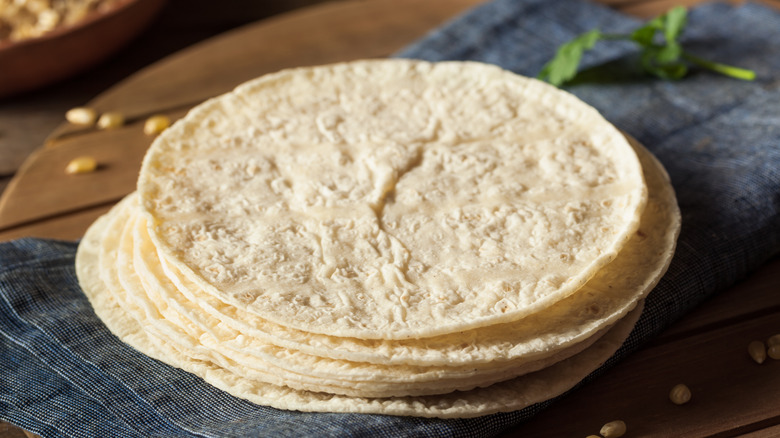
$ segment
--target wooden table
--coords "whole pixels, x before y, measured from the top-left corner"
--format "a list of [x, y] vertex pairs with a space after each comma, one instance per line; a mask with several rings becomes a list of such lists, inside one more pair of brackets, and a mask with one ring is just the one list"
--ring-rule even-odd
[[[280, 15], [235, 30], [186, 49], [133, 74], [102, 92], [108, 84], [179, 47], [168, 39], [161, 43], [147, 36], [126, 51], [132, 56], [119, 58], [81, 77], [42, 91], [0, 102], [0, 168], [8, 184], [0, 203], [0, 241], [27, 236], [68, 239], [78, 239], [92, 221], [133, 189], [141, 160], [151, 140], [142, 133], [143, 118], [162, 112], [176, 119], [202, 100], [226, 91], [242, 81], [280, 68], [362, 58], [387, 56], [449, 18], [484, 0], [354, 0], [325, 2]], [[587, 385], [520, 427], [507, 432], [505, 436], [584, 436], [598, 433], [601, 425], [617, 418], [627, 422], [631, 437], [706, 436], [780, 436], [780, 361], [770, 360], [760, 366], [750, 360], [745, 349], [749, 342], [780, 332], [780, 261], [776, 258], [738, 285], [710, 300], [594, 383]], [[181, 15], [169, 10], [150, 31], [151, 35], [170, 37], [183, 46], [241, 23], [234, 14], [202, 10], [199, 17], [197, 6], [207, 7], [205, 0], [188, 9], [191, 27], [181, 27]], [[129, 125], [115, 131], [93, 131], [60, 124], [65, 109], [86, 103], [100, 111], [119, 110], [128, 115]], [[643, 17], [653, 16], [677, 3], [693, 4], [697, 1], [641, 0], [601, 0], [621, 11]], [[92, 155], [102, 164], [97, 172], [73, 177], [62, 172], [68, 160], [80, 155]], [[670, 388], [681, 381], [693, 389], [693, 400], [685, 406], [672, 405], [666, 397]], [[0, 438], [23, 437], [28, 433], [0, 421]], [[270, 12], [259, 8], [250, 12], [259, 18]], [[306, 6], [318, 0], [302, 0], [292, 6]], [[184, 7], [184, 1], [170, 0], [173, 6]]]

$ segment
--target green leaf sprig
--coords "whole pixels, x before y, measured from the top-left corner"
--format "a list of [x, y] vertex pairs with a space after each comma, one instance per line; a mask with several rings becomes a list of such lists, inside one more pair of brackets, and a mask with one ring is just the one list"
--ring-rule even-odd
[[[691, 63], [730, 77], [745, 80], [755, 80], [754, 71], [706, 60], [686, 52], [677, 40], [684, 30], [687, 20], [687, 8], [679, 6], [651, 20], [630, 34], [608, 34], [595, 29], [582, 34], [559, 47], [554, 57], [543, 67], [538, 77], [556, 86], [560, 86], [575, 77], [583, 54], [587, 50], [592, 49], [599, 40], [627, 40], [636, 43], [641, 49], [640, 63], [643, 69], [648, 73], [664, 79], [680, 79], [686, 75]], [[656, 36], [659, 32], [664, 37], [661, 43]]]

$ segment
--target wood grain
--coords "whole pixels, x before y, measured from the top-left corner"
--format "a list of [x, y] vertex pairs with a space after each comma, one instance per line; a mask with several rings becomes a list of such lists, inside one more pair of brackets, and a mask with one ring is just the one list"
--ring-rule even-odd
[[[683, 4], [690, 7], [703, 2], [707, 0], [682, 1], [676, 0], [653, 0], [649, 1], [633, 0], [612, 0], [619, 2], [615, 4], [621, 12], [643, 18], [650, 18], [656, 16], [662, 11], [666, 11], [677, 5]], [[780, 7], [780, 1], [776, 0], [759, 0], [759, 2], [773, 7]], [[737, 4], [745, 3], [745, 0], [727, 0], [726, 3]]]
[[0, 422], [0, 437], [5, 438], [27, 438], [25, 432], [20, 429], [13, 426], [7, 423]]
[[[770, 360], [759, 366], [748, 357], [746, 347], [750, 340], [772, 333], [780, 326], [780, 314], [776, 313], [764, 317], [727, 325], [696, 336], [642, 349], [599, 378], [564, 399], [552, 409], [543, 413], [518, 430], [525, 436], [543, 437], [582, 436], [597, 432], [604, 423], [617, 419], [625, 421], [631, 431], [631, 436], [652, 437], [708, 437], [720, 434], [735, 434], [757, 430], [780, 422], [777, 402], [772, 403], [766, 394], [780, 394], [780, 362]], [[678, 406], [669, 401], [668, 394], [671, 388], [678, 383], [684, 383], [691, 389], [693, 396], [689, 404]], [[586, 410], [591, 415], [575, 417], [578, 421], [556, 422], [561, 412]]]
[[740, 436], [743, 438], [775, 438], [780, 437], [780, 425], [773, 425], [775, 426], [770, 426], [763, 429], [751, 432], [745, 433]]
[[[143, 133], [143, 119], [131, 119], [128, 124], [118, 129], [101, 131], [88, 130], [62, 140], [59, 147], [38, 149], [19, 171], [18, 177], [12, 180], [0, 201], [0, 230], [12, 228], [30, 222], [58, 216], [88, 207], [116, 201], [134, 190], [143, 157], [153, 139]], [[71, 160], [81, 156], [91, 156], [97, 160], [99, 167], [94, 173], [70, 175], [63, 171]], [[184, 115], [186, 110], [168, 112], [159, 111], [174, 120]]]
[[[704, 332], [734, 321], [748, 320], [770, 314], [780, 313], [780, 259], [776, 259], [754, 273], [746, 280], [733, 287], [726, 293], [719, 294], [712, 298], [707, 305], [722, 310], [718, 312], [695, 310], [687, 314], [685, 318], [664, 332], [655, 342], [662, 343], [675, 338], [694, 335], [699, 332]], [[780, 333], [780, 325], [776, 330]]]
[[78, 240], [84, 235], [85, 229], [85, 224], [90, 224], [96, 220], [99, 216], [107, 212], [115, 204], [113, 201], [106, 204], [87, 208], [80, 210], [72, 211], [66, 214], [23, 224], [6, 231], [0, 231], [0, 241], [4, 241], [27, 237], [34, 237], [59, 240]]

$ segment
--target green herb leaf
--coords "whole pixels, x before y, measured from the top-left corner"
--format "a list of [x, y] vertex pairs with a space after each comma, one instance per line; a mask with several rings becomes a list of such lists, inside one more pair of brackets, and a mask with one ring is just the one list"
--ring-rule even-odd
[[[640, 62], [643, 69], [648, 73], [664, 79], [679, 79], [685, 76], [689, 69], [689, 63], [738, 79], [752, 80], [756, 77], [753, 71], [705, 60], [686, 52], [678, 41], [687, 23], [687, 8], [678, 6], [644, 24], [628, 35], [620, 35], [606, 34], [597, 29], [585, 33], [562, 45], [558, 50], [554, 58], [545, 65], [538, 76], [554, 85], [559, 86], [575, 77], [584, 51], [591, 49], [598, 40], [625, 40], [635, 42], [641, 50]], [[656, 35], [661, 32], [663, 40]]]
[[664, 46], [656, 46], [656, 45], [645, 47], [642, 52], [641, 59], [641, 63], [644, 70], [648, 73], [664, 79], [679, 79], [685, 76], [688, 70], [686, 63], [680, 59], [683, 52], [681, 46], [676, 41]]
[[[632, 34], [632, 39], [642, 46], [642, 52], [641, 61], [643, 69], [647, 72], [663, 79], [679, 79], [685, 76], [688, 70], [687, 64], [680, 60], [683, 51], [681, 45], [676, 41], [685, 26], [687, 17], [687, 10], [683, 7], [676, 7], [668, 12], [652, 20], [645, 26]], [[663, 31], [665, 45], [655, 44], [655, 35], [658, 30]]]
[[664, 34], [667, 44], [675, 42], [682, 32], [687, 22], [687, 11], [685, 7], [681, 6], [677, 6], [661, 16], [664, 24]]
[[683, 62], [678, 61], [680, 54], [678, 50], [676, 54], [669, 54], [669, 46], [650, 48], [643, 51], [641, 58], [642, 67], [645, 71], [662, 79], [681, 79], [688, 71], [687, 65]]
[[647, 46], [652, 45], [656, 32], [660, 28], [649, 24], [648, 25], [641, 27], [637, 29], [630, 35], [630, 39], [642, 46]]
[[[641, 27], [632, 32], [629, 38], [637, 43], [641, 46], [652, 46], [655, 38], [656, 32], [664, 29], [664, 16], [662, 15], [651, 20]], [[623, 39], [621, 35], [617, 39]]]
[[601, 37], [601, 33], [598, 29], [594, 29], [579, 36], [559, 47], [554, 58], [544, 66], [538, 76], [541, 80], [546, 78], [553, 85], [558, 86], [571, 79], [575, 76], [584, 51], [592, 48]]

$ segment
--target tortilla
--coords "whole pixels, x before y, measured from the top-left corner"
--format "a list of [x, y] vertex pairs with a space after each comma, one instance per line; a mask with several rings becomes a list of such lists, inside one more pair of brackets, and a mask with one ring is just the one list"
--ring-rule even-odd
[[205, 293], [158, 257], [147, 237], [138, 237], [136, 243], [146, 247], [138, 251], [140, 259], [135, 264], [149, 276], [157, 277], [155, 288], [165, 293], [168, 305], [197, 302], [198, 312], [204, 312], [220, 320], [229, 331], [222, 335], [215, 335], [221, 343], [227, 342], [239, 349], [253, 349], [253, 338], [282, 347], [324, 357], [382, 364], [439, 365], [476, 364], [500, 361], [510, 361], [519, 357], [538, 359], [560, 348], [579, 342], [622, 317], [654, 286], [666, 270], [673, 254], [680, 227], [680, 216], [673, 190], [662, 167], [646, 150], [634, 144], [644, 166], [649, 188], [649, 201], [638, 230], [616, 260], [596, 274], [582, 290], [543, 311], [514, 322], [420, 340], [367, 340], [320, 335], [293, 330], [266, 321], [243, 310], [220, 301]]
[[644, 148], [615, 129], [594, 110], [567, 93], [492, 66], [468, 62], [431, 63], [407, 60], [375, 60], [287, 70], [251, 81], [198, 107], [153, 142], [140, 172], [137, 190], [91, 226], [78, 248], [76, 270], [85, 293], [110, 330], [143, 353], [193, 373], [227, 392], [263, 405], [306, 411], [357, 412], [440, 417], [466, 417], [519, 409], [569, 389], [614, 353], [633, 327], [646, 296], [666, 270], [674, 252], [681, 221], [674, 193], [663, 167]]
[[497, 361], [488, 363], [421, 367], [404, 365], [391, 366], [354, 362], [318, 357], [254, 340], [249, 347], [234, 341], [240, 334], [224, 328], [220, 321], [187, 308], [197, 307], [193, 302], [176, 302], [170, 305], [160, 299], [161, 281], [149, 276], [144, 268], [138, 269], [130, 259], [137, 259], [144, 246], [132, 248], [138, 219], [133, 217], [134, 197], [129, 197], [110, 214], [111, 219], [103, 232], [104, 236], [119, 236], [103, 238], [99, 258], [102, 277], [107, 290], [124, 311], [139, 323], [149, 335], [188, 351], [190, 356], [230, 366], [242, 375], [266, 382], [300, 389], [319, 390], [340, 394], [379, 397], [444, 393], [487, 385], [540, 369], [583, 350], [603, 334], [603, 330], [578, 344], [554, 350], [540, 358], [518, 358], [512, 361]]
[[318, 392], [302, 391], [249, 379], [219, 365], [191, 357], [161, 339], [150, 336], [135, 319], [131, 318], [107, 291], [98, 271], [101, 241], [109, 220], [105, 215], [96, 221], [82, 241], [77, 254], [77, 272], [83, 288], [97, 314], [118, 337], [144, 354], [202, 377], [206, 382], [233, 395], [259, 404], [283, 409], [310, 412], [349, 412], [448, 418], [464, 418], [517, 410], [562, 394], [599, 366], [618, 349], [630, 332], [641, 312], [642, 302], [638, 303], [637, 308], [585, 351], [537, 372], [486, 387], [442, 395], [411, 397], [375, 398], [353, 397]]
[[[488, 362], [453, 361], [443, 365], [426, 366], [362, 363], [315, 356], [266, 342], [265, 338], [255, 339], [234, 330], [201, 309], [199, 299], [187, 300], [165, 276], [159, 266], [143, 263], [144, 256], [156, 252], [148, 239], [143, 239], [146, 231], [143, 219], [138, 212], [137, 197], [132, 194], [108, 215], [108, 225], [101, 229], [100, 273], [104, 286], [125, 311], [130, 315], [152, 336], [188, 352], [190, 357], [217, 363], [244, 377], [294, 388], [357, 396], [381, 397], [438, 394], [488, 385], [541, 369], [581, 351], [597, 340], [610, 325], [631, 308], [656, 282], [668, 264], [679, 225], [679, 216], [673, 194], [662, 168], [646, 151], [640, 150], [650, 188], [650, 200], [640, 230], [622, 253], [579, 292], [559, 303], [522, 321], [479, 330], [471, 336], [480, 339], [481, 332], [489, 332], [488, 339], [497, 340], [502, 332], [501, 342], [518, 347], [527, 338], [539, 350], [526, 355], [494, 357]], [[462, 350], [461, 335], [448, 335], [448, 356]], [[392, 343], [412, 345], [412, 341], [385, 341], [384, 350], [409, 351]], [[574, 340], [558, 338], [559, 332], [580, 332]], [[595, 333], [582, 329], [589, 326], [598, 327]], [[478, 343], [472, 343], [471, 349], [485, 349]], [[428, 344], [415, 345], [419, 352]], [[535, 329], [531, 335], [525, 333], [531, 326]], [[582, 319], [583, 313], [591, 319]]]
[[637, 229], [647, 196], [638, 157], [623, 136], [593, 109], [569, 94], [545, 84], [484, 64], [465, 62], [431, 63], [407, 60], [375, 60], [287, 70], [259, 78], [199, 106], [156, 139], [145, 158], [137, 185], [151, 238], [163, 259], [209, 295], [279, 325], [304, 332], [363, 339], [423, 338], [513, 321], [545, 309], [576, 291], [617, 255]]

